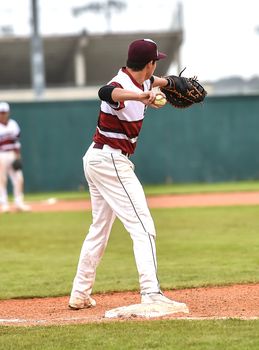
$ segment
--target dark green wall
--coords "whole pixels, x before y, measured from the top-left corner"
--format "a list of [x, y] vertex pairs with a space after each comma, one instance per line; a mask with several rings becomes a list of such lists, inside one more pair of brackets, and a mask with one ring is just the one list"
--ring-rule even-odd
[[168, 106], [156, 118], [155, 111], [151, 111], [150, 118], [147, 118], [139, 147], [148, 142], [152, 151], [144, 148], [139, 155], [146, 166], [139, 170], [142, 177], [148, 182], [162, 182], [166, 181], [185, 182], [211, 182], [259, 178], [259, 159], [258, 155], [259, 147], [259, 96], [234, 96], [232, 97], [220, 97], [208, 98], [203, 105], [197, 105], [184, 110], [176, 110]]
[[[198, 105], [184, 110], [174, 109], [168, 105], [160, 110], [148, 109], [138, 144], [136, 152], [132, 159], [136, 166], [136, 172], [143, 183], [188, 182], [209, 182], [252, 179], [259, 179], [259, 159], [258, 155], [259, 145], [259, 96], [230, 96], [228, 97], [208, 97], [203, 105]], [[91, 142], [95, 128], [99, 109], [99, 101], [62, 101], [58, 102], [16, 103], [11, 104], [13, 118], [17, 120], [21, 127], [22, 133], [21, 139], [23, 147], [24, 169], [27, 191], [66, 190], [75, 190], [85, 185], [82, 167], [82, 156]]]
[[99, 107], [96, 101], [91, 101], [83, 102], [79, 101], [73, 102], [65, 102], [18, 103], [11, 105], [13, 118], [19, 123], [21, 130], [22, 153], [24, 162], [25, 188], [30, 191], [71, 190], [77, 190], [81, 185], [85, 186], [85, 181], [82, 168], [82, 158], [88, 145], [90, 145], [92, 136], [94, 132]]

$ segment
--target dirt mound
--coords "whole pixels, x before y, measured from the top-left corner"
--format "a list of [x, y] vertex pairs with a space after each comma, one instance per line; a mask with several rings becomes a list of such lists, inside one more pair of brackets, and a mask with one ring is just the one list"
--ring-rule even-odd
[[[104, 318], [105, 311], [122, 306], [139, 303], [140, 299], [138, 292], [118, 292], [114, 293], [98, 294], [94, 296], [98, 305], [94, 308], [75, 311], [68, 309], [68, 297], [44, 298], [22, 299], [4, 300], [0, 301], [0, 325], [30, 326], [35, 325], [65, 324], [99, 322], [113, 322], [115, 319], [108, 319]], [[190, 314], [176, 314], [169, 317], [164, 317], [161, 319], [222, 319], [226, 318], [259, 319], [259, 284], [249, 284], [247, 285], [237, 285], [209, 288], [196, 288], [170, 291], [166, 291], [165, 295], [172, 298], [177, 301], [185, 302], [188, 306], [190, 310]]]

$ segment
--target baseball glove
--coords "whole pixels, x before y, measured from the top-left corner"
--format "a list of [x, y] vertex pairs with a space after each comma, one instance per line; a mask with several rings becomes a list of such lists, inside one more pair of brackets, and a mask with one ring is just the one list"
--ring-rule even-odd
[[199, 103], [203, 101], [207, 93], [203, 87], [198, 81], [196, 76], [192, 78], [180, 77], [183, 71], [177, 76], [172, 75], [164, 77], [168, 80], [168, 85], [159, 89], [165, 94], [165, 95], [168, 102], [173, 106], [177, 108], [185, 108], [189, 107], [195, 103]]
[[12, 166], [13, 170], [18, 171], [18, 170], [22, 170], [22, 163], [21, 159], [18, 158], [14, 160], [12, 164]]

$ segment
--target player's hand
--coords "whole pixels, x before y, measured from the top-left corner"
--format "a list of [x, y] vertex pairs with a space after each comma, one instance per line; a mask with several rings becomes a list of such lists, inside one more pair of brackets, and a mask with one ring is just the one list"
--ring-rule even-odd
[[153, 91], [149, 91], [141, 93], [139, 95], [139, 101], [140, 101], [146, 105], [152, 105], [155, 99], [156, 95]]
[[155, 93], [155, 96], [156, 94], [155, 99], [150, 106], [153, 108], [158, 109], [164, 107], [167, 102], [165, 94], [160, 91], [159, 91]]

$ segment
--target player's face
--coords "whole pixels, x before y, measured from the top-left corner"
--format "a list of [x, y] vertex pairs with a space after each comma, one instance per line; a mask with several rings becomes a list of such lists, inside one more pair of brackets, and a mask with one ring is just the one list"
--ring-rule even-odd
[[151, 76], [152, 76], [157, 66], [157, 61], [153, 61], [152, 66], [153, 71], [152, 72]]
[[0, 123], [4, 124], [5, 125], [6, 125], [8, 121], [9, 113], [7, 112], [0, 112]]
[[146, 79], [149, 79], [153, 74], [156, 68], [157, 63], [156, 61], [152, 61], [148, 63], [147, 66], [147, 70]]

